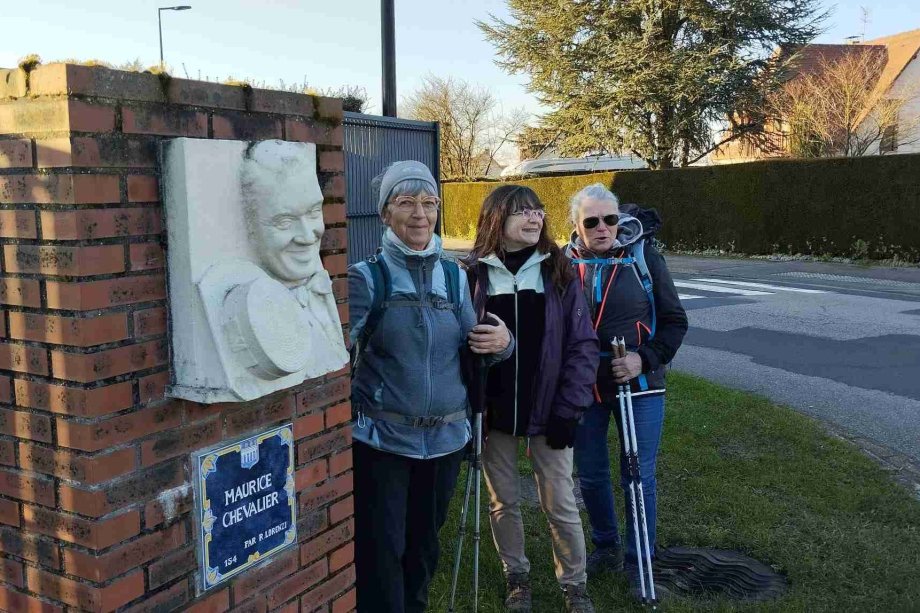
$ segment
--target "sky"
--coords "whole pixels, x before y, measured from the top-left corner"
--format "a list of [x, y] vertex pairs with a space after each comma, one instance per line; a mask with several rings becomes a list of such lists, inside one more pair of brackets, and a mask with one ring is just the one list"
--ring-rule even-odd
[[[234, 79], [273, 85], [307, 82], [312, 87], [363, 86], [371, 97], [371, 112], [379, 112], [381, 99], [380, 0], [184, 0], [193, 6], [192, 10], [162, 12], [165, 60], [175, 76], [215, 80]], [[152, 0], [0, 0], [0, 67], [14, 67], [20, 57], [37, 52], [45, 62], [72, 58], [80, 60], [98, 59], [117, 64], [138, 59], [147, 67], [159, 63], [157, 7], [169, 4]], [[494, 50], [475, 25], [475, 19], [487, 20], [490, 13], [507, 18], [505, 3], [499, 0], [396, 0], [397, 95], [413, 92], [426, 72], [458, 78], [489, 88], [508, 110], [522, 106], [532, 113], [540, 113], [538, 101], [526, 91], [527, 76], [509, 76], [494, 64]], [[814, 42], [841, 43], [846, 36], [862, 34], [860, 5], [872, 11], [865, 38], [874, 38], [920, 28], [920, 10], [916, 1], [841, 0], [826, 27], [826, 32]]]

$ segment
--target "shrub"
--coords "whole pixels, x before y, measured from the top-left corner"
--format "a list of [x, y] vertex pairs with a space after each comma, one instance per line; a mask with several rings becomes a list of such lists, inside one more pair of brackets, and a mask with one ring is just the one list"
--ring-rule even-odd
[[[519, 181], [535, 189], [547, 208], [550, 230], [557, 239], [568, 238], [568, 198], [584, 185], [602, 181], [623, 201], [658, 209], [665, 222], [658, 238], [671, 248], [724, 250], [750, 254], [786, 253], [825, 256], [852, 256], [920, 261], [920, 154], [873, 157], [808, 160], [778, 160], [719, 166], [653, 171], [631, 171]], [[444, 184], [445, 232], [450, 236], [455, 229], [465, 233], [471, 220], [475, 223], [483, 197], [501, 183]]]

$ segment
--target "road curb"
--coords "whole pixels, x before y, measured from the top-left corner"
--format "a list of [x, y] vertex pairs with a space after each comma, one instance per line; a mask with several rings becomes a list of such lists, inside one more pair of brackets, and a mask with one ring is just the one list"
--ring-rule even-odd
[[914, 498], [920, 501], [920, 459], [894, 450], [870, 438], [863, 436], [854, 435], [832, 424], [821, 422], [822, 426], [831, 436], [855, 445], [862, 453], [882, 466], [897, 482], [906, 487]]

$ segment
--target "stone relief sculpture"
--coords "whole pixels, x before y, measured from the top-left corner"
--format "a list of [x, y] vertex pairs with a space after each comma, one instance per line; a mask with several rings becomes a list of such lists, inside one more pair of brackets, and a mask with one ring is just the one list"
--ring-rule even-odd
[[170, 287], [175, 383], [170, 387], [173, 396], [204, 402], [253, 399], [344, 367], [349, 359], [330, 279], [318, 253], [324, 229], [322, 210], [323, 197], [316, 175], [316, 152], [313, 144], [266, 141], [255, 143], [177, 139], [163, 146], [164, 188], [169, 234]]

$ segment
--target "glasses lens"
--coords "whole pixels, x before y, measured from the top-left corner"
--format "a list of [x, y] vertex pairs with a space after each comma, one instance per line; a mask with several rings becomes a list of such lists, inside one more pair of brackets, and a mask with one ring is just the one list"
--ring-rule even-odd
[[613, 215], [608, 215], [603, 218], [605, 224], [609, 226], [614, 226], [618, 224], [619, 217], [618, 214], [611, 214]]
[[537, 221], [542, 221], [545, 216], [545, 211], [538, 209], [524, 209], [522, 212], [524, 219], [528, 221], [536, 220]]
[[597, 217], [589, 217], [584, 219], [582, 223], [585, 229], [595, 229], [599, 224], [601, 220]]

